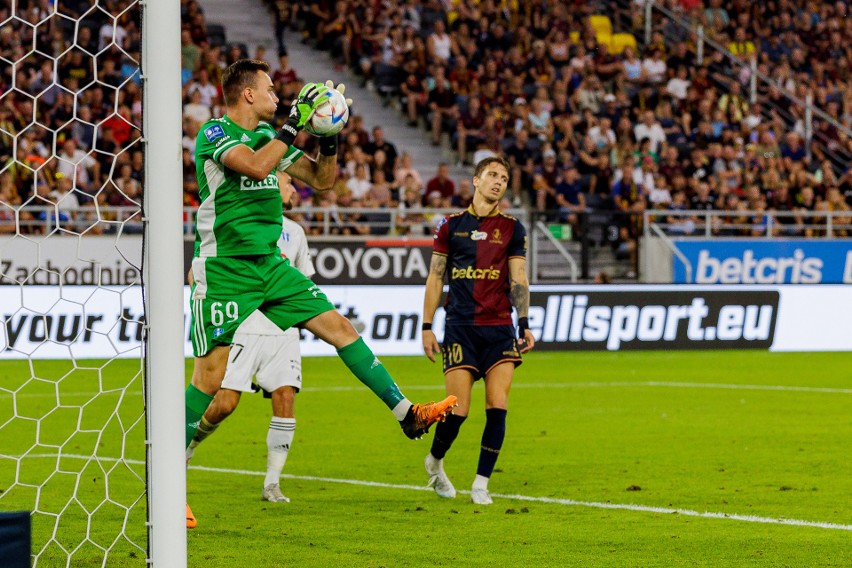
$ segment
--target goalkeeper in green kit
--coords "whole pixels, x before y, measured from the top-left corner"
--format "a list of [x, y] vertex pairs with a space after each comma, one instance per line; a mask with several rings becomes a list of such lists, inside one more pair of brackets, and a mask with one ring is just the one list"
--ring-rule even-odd
[[222, 86], [227, 114], [202, 124], [196, 142], [196, 172], [201, 202], [197, 213], [195, 255], [191, 266], [195, 281], [191, 296], [191, 336], [195, 358], [192, 380], [186, 391], [186, 445], [191, 441], [200, 419], [221, 384], [228, 361], [234, 330], [255, 310], [259, 310], [282, 330], [299, 325], [334, 347], [349, 370], [388, 406], [409, 438], [420, 438], [434, 422], [443, 420], [458, 402], [451, 396], [439, 403], [413, 404], [404, 397], [392, 378], [347, 319], [337, 312], [321, 289], [282, 258], [276, 245], [282, 226], [282, 206], [276, 171], [283, 171], [321, 191], [331, 189], [336, 177], [337, 135], [319, 138], [319, 155], [314, 160], [293, 145], [294, 139], [334, 87], [332, 83], [307, 83], [293, 103], [287, 121], [278, 132], [266, 122], [273, 118], [278, 101], [265, 61], [240, 59], [224, 71]]

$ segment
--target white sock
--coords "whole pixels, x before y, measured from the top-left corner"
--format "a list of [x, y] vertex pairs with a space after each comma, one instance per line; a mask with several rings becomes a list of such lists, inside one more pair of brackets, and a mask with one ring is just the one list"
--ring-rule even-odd
[[483, 489], [487, 491], [488, 487], [489, 478], [477, 474], [474, 480], [472, 487], [474, 489]]
[[425, 461], [425, 466], [429, 474], [432, 475], [440, 471], [442, 467], [442, 459], [440, 460], [434, 457], [431, 452], [426, 455]]
[[405, 418], [409, 409], [413, 406], [411, 402], [408, 399], [404, 399], [396, 405], [392, 410], [393, 413], [398, 421], [402, 422]]
[[267, 470], [264, 482], [264, 486], [279, 483], [281, 473], [285, 464], [291, 444], [293, 440], [296, 423], [295, 418], [285, 418], [273, 417], [269, 427], [267, 439], [268, 453]]

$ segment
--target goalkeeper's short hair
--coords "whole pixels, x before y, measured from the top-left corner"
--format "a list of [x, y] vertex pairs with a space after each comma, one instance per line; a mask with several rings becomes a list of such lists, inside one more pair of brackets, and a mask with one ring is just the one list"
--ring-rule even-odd
[[261, 60], [251, 59], [239, 59], [232, 64], [223, 72], [222, 81], [222, 89], [226, 105], [230, 106], [236, 103], [239, 98], [241, 92], [246, 88], [256, 86], [257, 71], [269, 72], [269, 66], [267, 62]]

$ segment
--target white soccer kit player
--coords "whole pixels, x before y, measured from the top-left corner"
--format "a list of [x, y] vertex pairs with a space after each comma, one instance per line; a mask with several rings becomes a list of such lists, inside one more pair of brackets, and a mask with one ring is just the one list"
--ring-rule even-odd
[[[251, 392], [252, 377], [256, 377], [257, 385], [270, 393], [285, 385], [301, 389], [301, 360], [299, 344], [299, 330], [293, 327], [283, 332], [257, 309], [239, 327], [235, 333], [226, 372], [221, 387], [227, 389], [244, 392]], [[290, 260], [290, 264], [310, 279], [315, 273], [304, 230], [298, 223], [284, 217], [281, 236], [277, 242], [283, 256]]]

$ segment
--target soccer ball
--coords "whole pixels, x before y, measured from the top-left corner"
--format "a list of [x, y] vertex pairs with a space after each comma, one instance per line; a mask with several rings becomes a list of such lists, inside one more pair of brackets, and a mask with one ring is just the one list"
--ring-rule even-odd
[[327, 98], [316, 110], [311, 118], [303, 128], [308, 132], [313, 135], [322, 137], [335, 135], [342, 130], [349, 118], [349, 109], [344, 96], [335, 89], [329, 89], [325, 95]]

